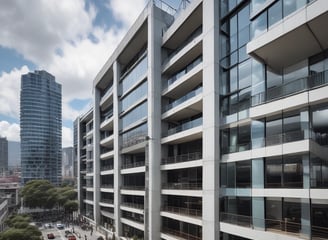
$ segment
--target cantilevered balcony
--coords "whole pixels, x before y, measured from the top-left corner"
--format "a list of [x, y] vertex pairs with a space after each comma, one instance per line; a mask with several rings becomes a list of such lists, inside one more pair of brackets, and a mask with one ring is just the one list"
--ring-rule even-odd
[[286, 17], [274, 25], [263, 34], [255, 38], [247, 44], [247, 53], [256, 58], [260, 59], [272, 68], [278, 70], [284, 67], [292, 65], [300, 61], [316, 54], [328, 48], [328, 31], [323, 30], [322, 26], [325, 26], [328, 21], [328, 5], [326, 0], [318, 0], [316, 1], [312, 1], [308, 4]]
[[259, 105], [257, 104], [266, 103], [278, 99], [294, 94], [315, 88], [326, 85], [328, 84], [328, 71], [324, 71], [322, 72], [317, 72], [305, 77], [294, 80], [281, 85], [270, 88], [265, 91], [253, 96], [252, 97], [252, 106]]
[[162, 164], [171, 164], [185, 162], [191, 161], [198, 160], [202, 159], [202, 152], [192, 152], [190, 153], [183, 154], [172, 156], [170, 156], [166, 158], [162, 158]]

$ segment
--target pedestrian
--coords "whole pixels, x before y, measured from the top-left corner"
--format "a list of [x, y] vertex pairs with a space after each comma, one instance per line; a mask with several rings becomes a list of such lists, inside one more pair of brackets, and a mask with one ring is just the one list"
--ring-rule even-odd
[[87, 236], [85, 234], [85, 240], [87, 240]]
[[91, 229], [89, 230], [91, 230], [90, 235], [92, 236], [93, 231], [93, 227], [91, 225]]

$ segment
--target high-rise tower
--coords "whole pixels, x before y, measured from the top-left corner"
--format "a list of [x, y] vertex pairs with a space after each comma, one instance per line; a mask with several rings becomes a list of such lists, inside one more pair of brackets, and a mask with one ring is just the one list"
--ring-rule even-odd
[[8, 142], [7, 138], [3, 137], [0, 137], [0, 173], [3, 173], [8, 170]]
[[27, 181], [35, 179], [45, 179], [56, 185], [60, 184], [61, 180], [61, 130], [62, 125], [61, 114], [61, 85], [55, 82], [55, 77], [45, 71], [36, 71], [21, 76], [20, 116], [21, 136], [21, 153], [22, 175], [22, 182], [24, 185]]

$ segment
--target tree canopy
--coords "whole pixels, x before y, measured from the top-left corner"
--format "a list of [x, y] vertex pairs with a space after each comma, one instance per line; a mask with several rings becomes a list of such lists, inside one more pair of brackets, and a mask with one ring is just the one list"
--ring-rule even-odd
[[72, 202], [76, 202], [77, 198], [77, 192], [72, 187], [68, 186], [54, 187], [49, 181], [45, 180], [31, 180], [24, 186], [21, 192], [21, 196], [23, 197], [24, 205], [31, 208], [35, 208], [39, 207], [41, 208], [50, 209], [55, 206], [64, 207], [66, 211], [66, 205], [68, 208], [69, 213], [71, 209], [75, 209], [73, 211], [77, 209]]
[[29, 221], [30, 219], [28, 216], [24, 215], [14, 215], [12, 216], [6, 220], [6, 223], [10, 228], [0, 234], [0, 240], [39, 240], [41, 235], [42, 235], [40, 231], [39, 231], [37, 227], [30, 225]]

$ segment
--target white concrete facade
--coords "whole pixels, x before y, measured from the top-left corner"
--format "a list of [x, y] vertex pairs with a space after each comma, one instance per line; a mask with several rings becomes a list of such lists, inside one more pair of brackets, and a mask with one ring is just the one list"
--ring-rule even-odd
[[[328, 169], [328, 96], [328, 52], [324, 47], [320, 51], [307, 49], [297, 55], [279, 56], [280, 43], [285, 45], [281, 49], [287, 49], [293, 37], [289, 35], [293, 29], [310, 22], [318, 35], [318, 27], [328, 15], [326, 1], [290, 1], [295, 5], [288, 5], [286, 0], [271, 0], [263, 1], [241, 0], [237, 1], [193, 0], [176, 15], [157, 6], [156, 1], [150, 1], [93, 81], [94, 95], [94, 109], [79, 119], [79, 184], [80, 214], [100, 229], [123, 239], [225, 239], [305, 239], [328, 238], [328, 218], [319, 221], [319, 215], [328, 213], [328, 202], [326, 177]], [[266, 30], [258, 37], [255, 32], [262, 29], [259, 18], [266, 16]], [[92, 139], [93, 149], [87, 149], [88, 139]], [[309, 39], [299, 39], [301, 45], [308, 44]], [[325, 40], [325, 34], [320, 34], [319, 42]], [[297, 23], [297, 15], [303, 20]], [[92, 123], [93, 129], [86, 127]], [[87, 151], [92, 153], [90, 160]]]

